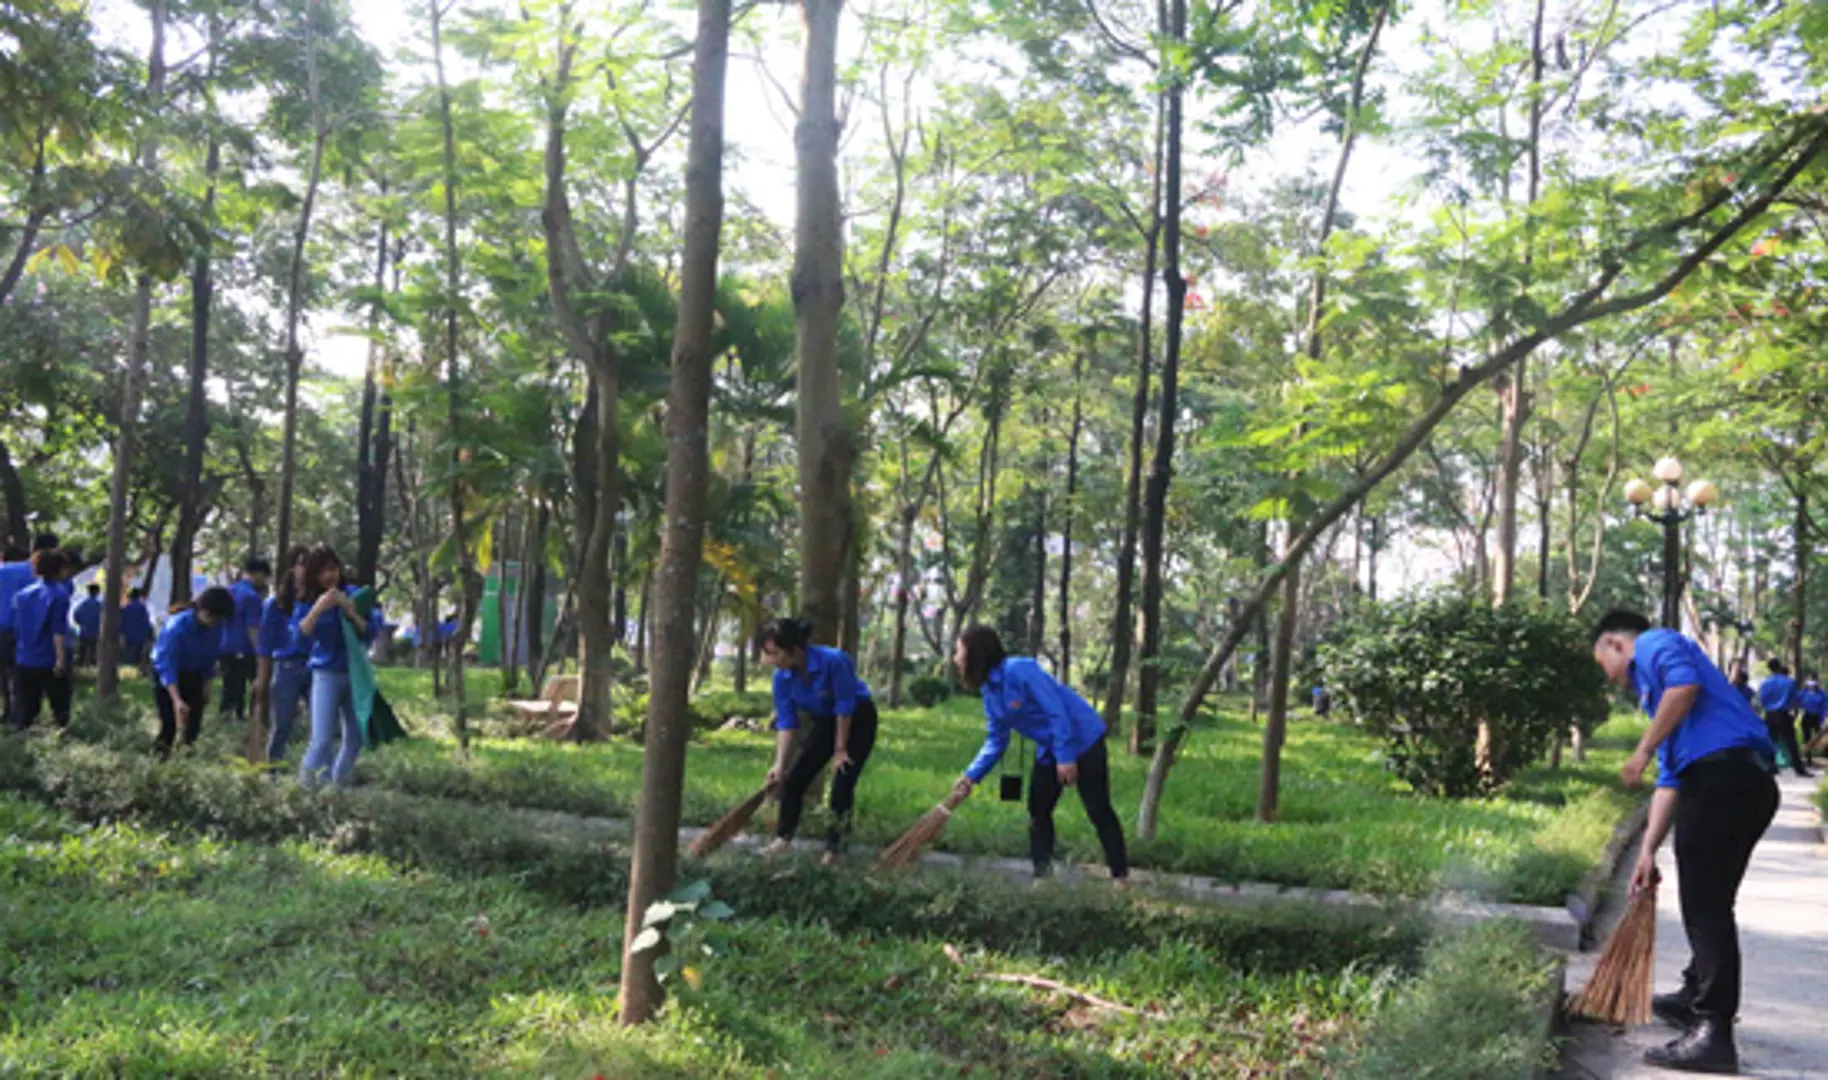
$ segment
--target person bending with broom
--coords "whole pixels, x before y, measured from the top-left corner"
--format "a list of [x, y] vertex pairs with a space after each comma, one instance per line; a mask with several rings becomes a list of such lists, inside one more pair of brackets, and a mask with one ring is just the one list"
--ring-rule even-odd
[[1013, 729], [1036, 743], [1036, 756], [1028, 796], [1031, 859], [1037, 879], [1050, 875], [1056, 845], [1053, 812], [1064, 788], [1077, 786], [1083, 806], [1098, 835], [1113, 882], [1124, 882], [1128, 877], [1127, 855], [1122, 828], [1111, 802], [1105, 725], [1095, 709], [1072, 689], [1055, 680], [1033, 659], [1008, 656], [998, 633], [992, 627], [976, 625], [964, 630], [955, 646], [954, 663], [966, 688], [981, 694], [987, 725], [986, 741], [953, 790], [953, 806], [962, 801], [995, 768], [1005, 752]]
[[[834, 766], [829, 798], [833, 821], [827, 833], [824, 865], [835, 865], [850, 824], [857, 783], [871, 753], [877, 734], [878, 714], [867, 685], [856, 674], [851, 658], [843, 650], [811, 644], [812, 625], [804, 619], [776, 618], [761, 625], [756, 639], [764, 659], [776, 669], [772, 687], [776, 713], [776, 756], [766, 776], [765, 787], [780, 787], [780, 809], [775, 839], [761, 852], [770, 857], [788, 851], [798, 826], [807, 790], [828, 761]], [[801, 713], [810, 718], [814, 726], [804, 740], [790, 769], [785, 767]]]
[[1734, 911], [1736, 896], [1753, 850], [1775, 815], [1779, 800], [1773, 742], [1749, 704], [1696, 645], [1672, 629], [1653, 629], [1644, 615], [1615, 610], [1601, 619], [1594, 632], [1593, 655], [1613, 683], [1633, 686], [1652, 723], [1620, 774], [1626, 787], [1637, 787], [1654, 754], [1659, 773], [1641, 853], [1630, 880], [1633, 895], [1656, 885], [1655, 853], [1673, 826], [1681, 912], [1692, 955], [1679, 990], [1652, 998], [1654, 1015], [1684, 1030], [1683, 1036], [1645, 1054], [1646, 1063], [1683, 1072], [1736, 1073], [1738, 1062], [1733, 1030], [1741, 992], [1741, 959]]

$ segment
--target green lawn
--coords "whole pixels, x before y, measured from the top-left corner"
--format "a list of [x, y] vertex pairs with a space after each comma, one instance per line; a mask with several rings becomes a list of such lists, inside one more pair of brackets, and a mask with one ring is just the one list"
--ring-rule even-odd
[[[1559, 904], [1595, 862], [1615, 823], [1633, 803], [1615, 782], [1617, 768], [1642, 729], [1642, 718], [1618, 716], [1594, 738], [1586, 765], [1528, 772], [1493, 799], [1455, 801], [1416, 797], [1383, 768], [1378, 743], [1353, 726], [1298, 717], [1285, 748], [1280, 824], [1254, 822], [1261, 731], [1239, 714], [1244, 702], [1231, 699], [1189, 739], [1169, 783], [1156, 841], [1132, 844], [1133, 859], [1142, 866], [1214, 875], [1223, 879], [1351, 889], [1416, 897], [1447, 886], [1520, 902]], [[642, 749], [627, 739], [583, 747], [517, 739], [478, 739], [468, 759], [460, 758], [423, 700], [424, 672], [389, 671], [386, 676], [420, 731], [438, 734], [364, 758], [362, 777], [375, 784], [412, 792], [602, 816], [627, 816], [638, 788]], [[879, 740], [859, 790], [856, 838], [871, 845], [888, 843], [947, 790], [982, 741], [982, 719], [975, 699], [958, 698], [935, 710], [907, 709], [884, 713]], [[688, 760], [686, 818], [701, 825], [756, 788], [772, 753], [769, 734], [715, 731], [694, 742]], [[998, 802], [992, 784], [957, 813], [938, 846], [961, 853], [1025, 853], [1025, 809]], [[1062, 847], [1074, 858], [1094, 862], [1099, 854], [1091, 829], [1069, 795], [1057, 815]], [[1119, 754], [1113, 758], [1115, 799], [1126, 822], [1133, 820], [1148, 762]], [[815, 815], [803, 826], [809, 834], [823, 826]], [[487, 678], [479, 672], [471, 687], [478, 694]]]
[[[510, 876], [451, 877], [297, 840], [267, 845], [160, 834], [127, 825], [86, 826], [35, 804], [0, 795], [0, 945], [10, 961], [0, 976], [0, 1076], [537, 1075], [568, 1077], [759, 1076], [1305, 1076], [1331, 1068], [1404, 975], [1367, 963], [1252, 972], [1188, 943], [1057, 958], [966, 949], [969, 972], [945, 959], [942, 936], [836, 932], [811, 922], [740, 917], [728, 927], [727, 954], [698, 961], [699, 989], [680, 987], [660, 1024], [632, 1033], [613, 1020], [621, 915], [617, 907], [582, 910], [530, 892]], [[1039, 974], [1160, 1015], [1146, 1020], [1091, 1009], [1044, 991], [977, 978], [987, 972]]]

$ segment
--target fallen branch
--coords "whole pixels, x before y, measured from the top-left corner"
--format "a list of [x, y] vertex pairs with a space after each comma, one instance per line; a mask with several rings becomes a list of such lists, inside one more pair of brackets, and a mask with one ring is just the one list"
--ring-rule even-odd
[[[977, 978], [997, 982], [1027, 986], [1059, 993], [1089, 1006], [1125, 1014], [1153, 1019], [1167, 1019], [1167, 1014], [1153, 1010], [1143, 1010], [1119, 1004], [1045, 977], [1015, 973], [975, 972]], [[946, 955], [955, 965], [969, 973], [969, 969], [956, 946], [949, 943], [943, 946]]]

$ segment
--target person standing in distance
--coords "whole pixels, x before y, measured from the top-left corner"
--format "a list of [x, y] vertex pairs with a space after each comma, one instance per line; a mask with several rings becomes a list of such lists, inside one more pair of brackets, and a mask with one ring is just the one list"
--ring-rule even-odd
[[1065, 787], [1077, 786], [1085, 810], [1098, 835], [1113, 882], [1127, 881], [1127, 854], [1122, 829], [1111, 803], [1105, 725], [1095, 709], [1074, 691], [1055, 680], [1034, 659], [1008, 656], [996, 630], [979, 624], [964, 630], [955, 645], [954, 663], [966, 688], [981, 694], [988, 733], [981, 750], [955, 786], [954, 793], [962, 800], [995, 768], [1007, 749], [1012, 729], [1036, 743], [1036, 755], [1028, 795], [1031, 859], [1037, 879], [1049, 876], [1056, 847], [1053, 811]]
[[65, 581], [75, 568], [72, 559], [58, 548], [39, 550], [30, 561], [39, 582], [18, 592], [12, 599], [12, 620], [15, 632], [14, 666], [18, 703], [12, 722], [21, 731], [34, 725], [47, 698], [57, 727], [67, 728], [71, 713], [72, 683], [69, 638], [70, 603]]
[[1811, 746], [1823, 728], [1824, 717], [1828, 712], [1828, 692], [1824, 691], [1815, 672], [1808, 672], [1798, 696], [1798, 707], [1801, 714], [1801, 735], [1799, 741], [1802, 747], [1803, 761], [1805, 766], [1813, 764]]
[[85, 599], [75, 604], [71, 612], [71, 620], [75, 627], [78, 646], [76, 664], [86, 668], [96, 666], [102, 611], [101, 588], [99, 584], [89, 584]]
[[[764, 781], [770, 786], [780, 784], [780, 809], [775, 839], [762, 852], [773, 856], [788, 851], [798, 826], [807, 790], [828, 761], [834, 766], [829, 803], [833, 818], [826, 837], [825, 866], [836, 865], [851, 820], [857, 783], [874, 747], [879, 717], [868, 686], [856, 674], [851, 657], [840, 649], [812, 644], [812, 625], [804, 619], [777, 618], [765, 622], [755, 636], [764, 659], [776, 669], [772, 685], [776, 716], [776, 755]], [[786, 760], [802, 713], [814, 724], [789, 769]]]
[[5, 549], [4, 562], [0, 564], [0, 703], [0, 721], [12, 723], [16, 701], [16, 679], [14, 665], [16, 646], [12, 610], [13, 598], [21, 591], [32, 586], [35, 578], [30, 561], [31, 556], [39, 551], [59, 548], [59, 542], [56, 534], [42, 533], [34, 537], [30, 553], [15, 547]]
[[123, 649], [122, 662], [142, 668], [146, 662], [146, 647], [154, 638], [154, 629], [152, 619], [144, 598], [144, 591], [136, 586], [129, 593], [128, 601], [122, 610], [121, 627]]
[[1641, 613], [1616, 610], [1601, 618], [1594, 631], [1593, 655], [1613, 683], [1633, 687], [1652, 722], [1620, 774], [1626, 787], [1638, 787], [1654, 754], [1659, 771], [1642, 848], [1630, 881], [1633, 895], [1655, 885], [1655, 854], [1673, 826], [1681, 912], [1692, 955], [1679, 990], [1652, 999], [1656, 1015], [1686, 1032], [1666, 1046], [1648, 1051], [1644, 1060], [1653, 1066], [1691, 1072], [1736, 1072], [1738, 1063], [1733, 1027], [1741, 996], [1741, 959], [1735, 915], [1736, 897], [1753, 849], [1773, 819], [1779, 802], [1773, 747], [1769, 734], [1741, 695], [1693, 642], [1670, 629], [1654, 629]]
[[247, 713], [249, 690], [256, 676], [256, 657], [263, 600], [271, 573], [271, 565], [266, 559], [256, 556], [245, 561], [240, 576], [229, 589], [234, 602], [234, 614], [223, 624], [221, 650], [222, 697], [220, 711], [224, 718], [232, 714], [238, 719], [244, 719]]
[[1797, 684], [1782, 661], [1772, 659], [1767, 664], [1769, 675], [1758, 685], [1758, 699], [1764, 713], [1764, 722], [1772, 742], [1785, 750], [1798, 776], [1812, 776], [1805, 768], [1796, 739], [1796, 709], [1799, 693]]
[[349, 645], [343, 629], [347, 622], [358, 641], [365, 643], [372, 638], [373, 624], [356, 610], [352, 588], [344, 583], [343, 565], [333, 548], [321, 545], [308, 552], [300, 579], [309, 605], [295, 623], [297, 636], [309, 645], [308, 666], [311, 676], [309, 695], [310, 741], [300, 766], [299, 783], [308, 788], [319, 788], [327, 779], [339, 788], [353, 784], [355, 766], [362, 747], [363, 732], [356, 714], [349, 662]]

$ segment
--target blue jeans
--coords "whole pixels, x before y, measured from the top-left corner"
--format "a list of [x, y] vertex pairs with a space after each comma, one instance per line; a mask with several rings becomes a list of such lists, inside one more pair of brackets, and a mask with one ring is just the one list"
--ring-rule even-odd
[[[354, 710], [350, 676], [347, 671], [312, 671], [310, 698], [311, 732], [310, 744], [301, 767], [300, 782], [307, 787], [316, 787], [322, 784], [327, 769], [330, 780], [340, 786], [346, 786], [352, 777], [362, 741], [362, 734]], [[341, 744], [332, 763], [332, 745], [340, 733]]]
[[282, 761], [286, 753], [292, 730], [300, 705], [308, 701], [311, 688], [312, 674], [304, 657], [293, 659], [276, 659], [273, 663], [269, 693], [270, 703], [270, 731], [266, 752], [267, 762], [276, 763]]

